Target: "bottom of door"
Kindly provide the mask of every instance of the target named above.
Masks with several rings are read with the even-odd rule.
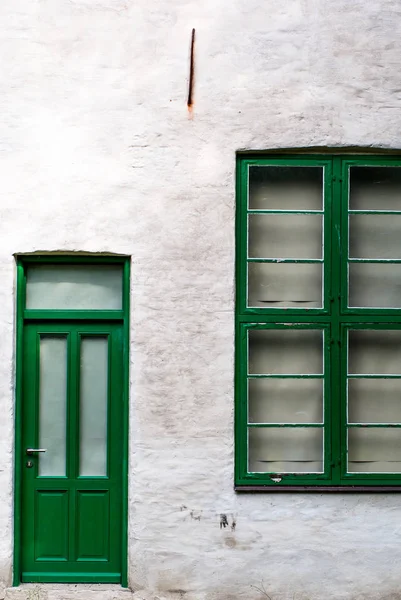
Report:
[[[23,572],[20,580],[24,583],[34,582],[35,583],[121,583],[121,573],[59,573],[55,572],[47,573],[27,572]]]

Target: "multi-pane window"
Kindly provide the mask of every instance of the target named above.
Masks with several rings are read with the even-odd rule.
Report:
[[[238,157],[236,391],[236,486],[275,489],[316,486],[326,489],[368,489],[374,486],[401,487],[401,159],[369,156],[306,156]]]

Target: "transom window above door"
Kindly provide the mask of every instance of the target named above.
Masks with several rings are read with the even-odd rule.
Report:
[[[236,489],[300,489],[311,488],[355,490],[382,487],[398,489],[401,481],[401,160],[393,157],[354,156],[238,156],[237,185],[236,414]]]

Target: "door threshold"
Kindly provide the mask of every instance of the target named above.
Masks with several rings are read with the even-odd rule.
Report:
[[[5,600],[21,600],[21,593],[38,600],[46,600],[51,598],[51,600],[80,600],[88,594],[88,599],[93,600],[131,600],[133,592],[128,588],[124,588],[119,584],[103,583],[22,583],[19,586],[6,589]]]

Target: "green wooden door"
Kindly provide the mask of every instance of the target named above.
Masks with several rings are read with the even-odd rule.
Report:
[[[42,323],[25,325],[24,336],[22,457],[22,581],[42,582],[121,582],[122,512],[122,451],[123,377],[122,354],[123,340],[122,325],[118,323]]]

